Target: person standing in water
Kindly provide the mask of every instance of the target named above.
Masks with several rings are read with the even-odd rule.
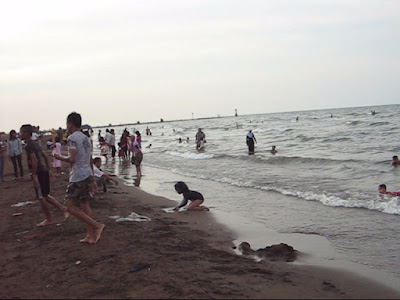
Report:
[[[273,154],[276,154],[278,151],[277,152],[276,147],[277,146],[273,145],[271,151],[269,151]]]
[[[248,147],[249,151],[249,154],[253,154],[254,152],[254,144],[258,142],[257,141],[251,129],[250,129],[246,137],[246,143]]]
[[[197,132],[195,137],[196,139],[196,149],[200,149],[201,145],[205,143],[205,135],[201,128],[198,128],[198,132]]]

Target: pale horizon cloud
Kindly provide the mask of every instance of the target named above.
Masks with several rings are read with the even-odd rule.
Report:
[[[16,129],[25,122],[39,125],[44,129],[64,127],[66,116],[73,111],[81,113],[85,124],[101,125],[191,118],[193,112],[195,117],[233,115],[235,107],[242,114],[393,104],[400,103],[398,79],[400,75],[400,1],[356,0],[217,1],[201,0],[171,1],[52,1],[48,0],[28,1],[0,1],[0,131]]]

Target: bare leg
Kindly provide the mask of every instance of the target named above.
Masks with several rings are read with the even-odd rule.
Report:
[[[105,226],[104,224],[99,223],[93,219],[83,211],[76,207],[72,200],[67,202],[68,211],[73,215],[79,219],[87,224],[92,226],[96,232],[96,236],[94,237],[95,236],[90,237],[90,240],[94,240],[94,244],[98,241]],[[86,209],[83,204],[84,209]]]
[[[187,210],[190,211],[202,211],[204,210],[209,211],[209,208],[205,206],[201,206],[201,205],[203,202],[203,200],[195,200],[188,206]]]
[[[63,211],[64,217],[64,221],[69,217],[69,213],[67,207],[66,207],[62,205],[53,197],[49,195],[45,197],[47,202],[55,206],[61,210]]]
[[[92,225],[88,224],[87,225],[87,234],[85,238],[86,239],[81,240],[80,242],[94,243],[95,241],[93,234],[94,229]],[[81,207],[82,211],[90,217],[92,217],[92,211],[87,201],[81,205]]]
[[[141,177],[141,167],[140,166],[136,166],[137,173],[137,177]]]
[[[49,225],[54,223],[53,219],[52,218],[50,210],[46,200],[44,198],[40,198],[39,200],[42,208],[45,214],[46,218],[46,219],[36,225],[39,226],[39,227]]]

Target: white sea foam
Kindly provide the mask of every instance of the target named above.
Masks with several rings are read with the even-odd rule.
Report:
[[[174,156],[182,157],[182,158],[198,160],[206,159],[210,159],[214,157],[214,155],[212,154],[203,153],[199,153],[187,152],[183,153],[172,151],[168,151],[167,154]]]
[[[193,147],[194,149],[194,145],[190,145],[190,144],[186,142],[186,139],[182,138],[182,142],[180,144],[179,141],[175,141],[171,143],[170,142],[170,147],[183,147],[181,148]]]

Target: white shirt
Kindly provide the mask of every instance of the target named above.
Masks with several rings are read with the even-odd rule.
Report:
[[[34,132],[32,132],[31,140],[37,140],[38,139],[40,135],[38,133]]]
[[[71,149],[77,150],[77,154],[76,161],[72,166],[70,174],[70,182],[77,182],[82,181],[86,179],[90,176],[93,176],[93,171],[90,165],[91,157],[92,156],[91,145],[90,139],[84,134],[80,131],[76,131],[68,137],[67,144],[70,150]]]
[[[95,165],[93,165],[93,168],[94,176],[99,178],[103,176],[104,172],[103,172]]]
[[[115,146],[115,136],[109,132],[108,131],[105,135],[105,141],[111,146]]]
[[[17,138],[13,140],[9,140],[8,143],[7,152],[10,157],[17,156],[22,154],[22,144],[20,139],[18,138]]]

